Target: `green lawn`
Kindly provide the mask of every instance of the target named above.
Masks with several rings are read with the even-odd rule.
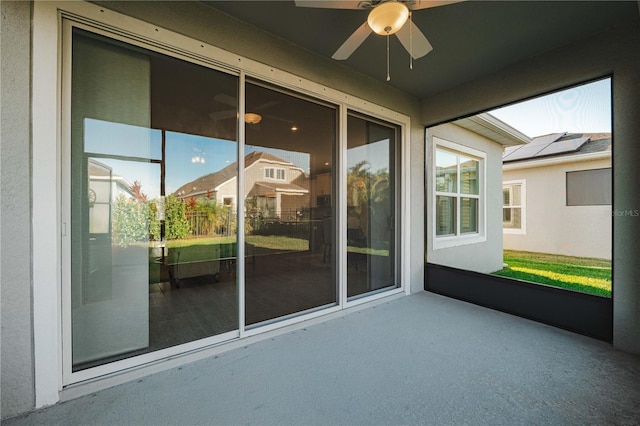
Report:
[[[501,276],[573,290],[582,292],[611,297],[611,261],[602,259],[585,258],[509,250],[504,250],[504,261],[508,266],[494,274]]]
[[[188,238],[167,241],[165,246],[166,264],[170,265],[180,263],[207,261],[233,258],[237,257],[237,238],[233,236],[219,237]],[[249,256],[296,251],[309,251],[309,241],[304,239],[281,236],[248,235],[245,239],[247,246],[245,254]],[[160,281],[160,265],[157,251],[150,247],[149,263],[150,284]]]
[[[167,263],[206,261],[214,259],[237,257],[236,236],[229,236],[227,237],[217,237],[195,238],[172,240],[166,242]],[[286,251],[304,251],[309,250],[309,241],[304,239],[281,236],[248,235],[245,239],[248,246],[246,254],[250,255],[263,254]]]

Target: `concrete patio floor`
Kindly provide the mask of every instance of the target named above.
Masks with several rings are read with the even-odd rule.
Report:
[[[335,424],[484,424],[493,425],[536,424],[619,424],[623,425],[640,424],[640,357],[615,351],[610,344],[509,315],[429,293],[423,293],[395,299],[264,340],[177,368],[158,373],[2,422],[6,425],[174,425],[211,424],[225,425],[248,424],[282,425]]]

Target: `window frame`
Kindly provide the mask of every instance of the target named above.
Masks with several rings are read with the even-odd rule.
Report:
[[[285,181],[286,179],[286,172],[284,168],[276,167],[265,167],[264,170],[264,178],[267,179],[279,181]],[[279,175],[283,175],[280,178]]]
[[[511,209],[516,208],[520,208],[521,212],[521,218],[520,216],[521,223],[519,228],[505,228],[503,224],[503,234],[519,234],[526,235],[526,179],[512,179],[514,180],[503,181],[503,193],[506,185],[512,186],[520,185],[520,197],[521,201],[519,205],[515,206],[505,206],[503,201],[502,209],[510,208]]]
[[[486,241],[486,222],[487,218],[485,196],[486,198],[486,178],[487,154],[479,150],[434,136],[432,146],[432,195],[431,199],[433,207],[430,211],[432,217],[431,221],[432,229],[431,233],[433,250],[448,248],[457,246],[481,243]],[[458,170],[457,177],[456,192],[436,191],[436,184],[437,174],[436,157],[438,150],[454,155],[458,158],[457,163]],[[455,222],[456,234],[450,235],[437,235],[437,196],[456,197],[456,213]],[[460,191],[460,156],[468,157],[479,162],[478,171],[478,194],[467,194]],[[477,231],[464,233],[461,232],[460,208],[461,198],[472,198],[478,200]]]

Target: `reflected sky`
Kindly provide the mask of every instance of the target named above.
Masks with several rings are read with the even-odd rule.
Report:
[[[368,171],[374,174],[389,168],[389,139],[385,139],[380,141],[375,142],[350,148],[347,157],[347,166],[348,170],[352,168],[361,161],[367,161],[369,166]]]
[[[130,185],[137,181],[141,184],[143,193],[150,198],[160,197],[160,185],[159,164],[151,165],[148,160],[162,160],[162,131],[159,130],[86,118],[84,122],[85,142],[85,152],[89,154],[99,154],[107,156],[98,158],[100,162],[112,168],[114,174],[123,177]],[[170,194],[186,183],[208,174],[213,173],[236,162],[237,158],[237,142],[173,132],[166,132],[166,146],[165,195]],[[310,173],[310,154],[306,153],[249,145],[245,147],[245,155],[257,150],[272,154],[299,167],[306,173]],[[118,159],[108,158],[117,155]]]

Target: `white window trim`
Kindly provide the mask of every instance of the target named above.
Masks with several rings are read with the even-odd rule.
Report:
[[[466,245],[481,243],[487,241],[486,232],[487,225],[486,202],[486,181],[487,153],[470,147],[449,141],[434,136],[432,144],[431,190],[432,195],[431,200],[433,206],[429,211],[431,218],[431,228],[432,250],[436,250]],[[469,156],[480,161],[479,192],[478,197],[479,201],[478,212],[479,216],[478,221],[478,232],[474,233],[467,233],[449,236],[437,236],[436,233],[436,180],[436,168],[435,163],[436,153],[438,149],[449,151],[455,154],[460,154]],[[456,226],[458,226],[458,221],[456,218]]]
[[[505,185],[520,185],[521,189],[521,202],[520,206],[521,212],[521,226],[519,229],[513,228],[503,228],[503,234],[515,234],[526,235],[526,179],[516,179],[514,180],[503,181],[503,191]],[[503,202],[503,211],[505,207]]]
[[[69,203],[67,191],[63,191],[62,173],[69,161],[64,155],[62,143],[68,136],[69,126],[61,121],[62,105],[68,105],[68,95],[61,92],[61,81],[70,77],[63,74],[62,31],[65,18],[91,26],[113,38],[144,46],[156,46],[176,57],[212,67],[239,73],[242,80],[245,75],[330,102],[338,106],[342,123],[348,109],[375,117],[399,126],[401,130],[399,153],[401,166],[398,176],[401,185],[399,223],[409,223],[411,202],[409,156],[410,120],[408,116],[379,105],[270,66],[240,56],[226,50],[91,3],[82,2],[51,1],[34,3],[33,17],[32,68],[32,162],[40,165],[34,169],[32,177],[32,206],[34,211],[50,211],[50,215],[37,215],[32,218],[34,235],[32,267],[33,287],[35,406],[39,408],[59,402],[63,388],[66,395],[78,396],[147,374],[176,366],[220,351],[219,346],[200,346],[190,351],[188,347],[168,359],[150,359],[148,364],[133,363],[127,367],[100,372],[105,376],[83,377],[87,381],[65,388],[70,383],[63,378],[63,316],[62,301],[69,291],[64,285],[63,254],[69,247],[63,206]],[[411,238],[408,227],[402,227],[399,234],[399,249],[402,254],[399,259],[398,288],[349,302],[342,295],[339,299],[338,310],[354,308],[361,304],[401,293],[410,294]],[[273,329],[279,328],[285,332],[305,320],[326,315],[334,310],[300,316],[299,320],[272,325]],[[338,261],[339,278],[345,277],[346,249]],[[341,151],[346,147],[346,125],[338,139]],[[339,218],[346,218],[346,204],[342,203],[337,213]],[[340,232],[338,246],[346,246],[346,237]],[[243,341],[233,340],[227,345],[231,347],[237,342],[244,345]],[[341,163],[339,171],[344,176],[346,167]],[[241,326],[240,335],[245,331]]]

